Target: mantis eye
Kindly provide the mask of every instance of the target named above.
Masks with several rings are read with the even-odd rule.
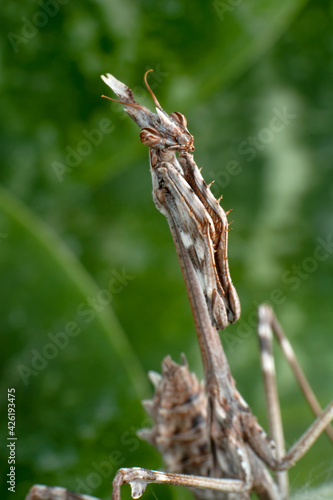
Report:
[[[155,130],[151,128],[144,128],[140,133],[140,139],[142,143],[148,146],[152,146],[160,142],[161,138]]]
[[[170,115],[176,122],[180,124],[185,128],[187,127],[187,121],[184,115],[179,112],[172,112]]]

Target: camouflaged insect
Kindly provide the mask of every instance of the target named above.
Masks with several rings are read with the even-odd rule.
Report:
[[[240,302],[230,276],[228,261],[228,226],[227,215],[206,184],[191,154],[194,148],[193,137],[188,131],[186,118],[179,111],[168,114],[164,111],[148,85],[146,78],[148,71],[145,76],[145,82],[156,104],[156,114],[145,107],[135,102],[131,89],[110,75],[102,76],[103,81],[110,87],[125,106],[125,111],[141,127],[140,140],[150,148],[150,163],[153,187],[153,196],[156,206],[166,217],[175,243],[180,262],[183,263],[190,258],[201,284],[213,326],[221,330],[240,318]],[[191,286],[182,264],[183,274],[187,288]],[[175,153],[180,153],[178,159]]]

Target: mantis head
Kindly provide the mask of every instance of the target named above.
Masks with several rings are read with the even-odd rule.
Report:
[[[144,79],[146,86],[152,97],[156,106],[156,113],[154,113],[144,106],[137,103],[134,99],[132,90],[127,86],[109,74],[100,76],[103,80],[113,91],[118,96],[119,100],[114,99],[104,96],[108,99],[125,105],[125,112],[141,127],[140,138],[142,143],[154,149],[172,150],[180,152],[190,152],[194,150],[193,141],[193,137],[187,129],[187,122],[185,116],[179,112],[167,113],[163,110],[147,81],[147,74],[153,70],[149,70],[144,74]]]

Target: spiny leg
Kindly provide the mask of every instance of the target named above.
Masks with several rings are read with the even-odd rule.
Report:
[[[294,444],[283,458],[277,470],[285,470],[291,468],[297,461],[301,459],[333,419],[333,401],[331,401],[322,413],[312,424],[298,440]]]
[[[289,466],[280,468],[285,470],[292,466],[294,462],[300,459],[312,445],[324,429],[331,440],[333,436],[332,428],[328,425],[323,427],[323,422],[327,421],[327,425],[332,420],[330,406],[323,412],[303,372],[298,363],[291,345],[283,331],[271,307],[267,305],[260,305],[258,312],[258,333],[260,342],[261,354],[261,362],[264,380],[266,401],[267,401],[268,414],[270,434],[276,444],[276,459],[282,459],[282,464],[289,464]],[[280,407],[277,389],[274,359],[273,352],[272,332],[274,333],[284,354],[294,373],[297,381],[314,414],[319,417],[297,442],[293,446],[285,456],[285,451],[283,430]],[[277,480],[281,493],[286,495],[288,491],[287,475],[278,473]]]
[[[331,401],[322,413],[294,444],[282,458],[278,458],[275,450],[274,441],[270,440],[267,444],[267,438],[258,424],[256,418],[251,414],[246,414],[242,415],[242,420],[246,441],[258,457],[273,471],[283,471],[288,469],[295,465],[295,463],[301,459],[314,443],[327,426],[333,420],[333,401]]]
[[[265,306],[270,309],[272,330],[277,339],[282,351],[286,358],[304,395],[315,416],[320,416],[323,411],[316,397],[305,376],[305,375],[298,362],[292,347],[276,317],[273,310],[268,306]],[[330,424],[324,431],[333,443],[333,430]]]
[[[277,450],[276,457],[271,460],[269,456],[260,453],[260,449],[256,449],[257,453],[270,468],[277,471],[286,470],[293,466],[308,450],[324,430],[326,431],[333,418],[333,401],[330,402],[324,411],[322,411],[296,359],[295,355],[291,346],[276,318],[272,309],[267,305],[263,305],[259,307],[259,317],[258,332],[261,346],[262,364],[264,376],[266,397],[268,405],[269,424],[272,435],[277,446]],[[281,457],[281,451],[284,447],[283,434],[279,401],[278,399],[275,372],[274,359],[272,355],[272,331],[274,332],[285,355],[291,366],[307,400],[314,412],[313,399],[318,406],[315,411],[319,413],[317,418],[312,424],[283,457]]]
[[[260,347],[261,362],[264,384],[270,436],[274,441],[276,445],[276,457],[279,461],[285,454],[285,446],[283,429],[280,406],[277,387],[275,366],[273,354],[273,335],[271,325],[272,309],[265,304],[258,307],[258,332]],[[276,472],[276,479],[283,499],[288,498],[288,492],[289,488],[287,471]]]
[[[148,484],[154,483],[184,486],[193,488],[208,489],[216,491],[233,492],[242,492],[249,491],[251,487],[242,480],[212,478],[180,474],[162,472],[136,467],[131,468],[125,468],[119,469],[113,481],[113,487],[112,500],[120,500],[120,487],[124,484],[130,484],[131,488],[131,496],[135,499],[139,498],[144,492]]]

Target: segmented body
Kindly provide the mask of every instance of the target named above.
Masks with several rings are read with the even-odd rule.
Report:
[[[207,425],[207,398],[202,385],[194,374],[189,371],[185,358],[180,366],[168,356],[162,362],[162,375],[154,373],[150,377],[155,386],[155,393],[152,400],[145,400],[143,404],[146,410],[155,422],[152,428],[139,430],[139,435],[155,447],[161,454],[168,471],[177,473],[196,474],[198,470],[208,469],[211,458],[209,452]]]
[[[203,489],[191,488],[197,500],[250,500],[251,490],[256,491],[262,500],[280,500],[277,489],[266,467],[247,442],[246,433],[251,430],[260,436],[261,445],[270,453],[274,452],[274,444],[257,423],[248,406],[235,387],[232,378],[230,382],[232,396],[220,404],[218,394],[213,399],[211,394],[207,397],[204,386],[188,368],[185,356],[181,365],[174,363],[168,355],[162,362],[162,375],[152,372],[150,378],[156,390],[153,399],[143,401],[143,406],[154,421],[153,427],[140,430],[137,434],[152,445],[160,452],[168,472],[209,477],[242,479],[250,488],[243,492],[225,492]]]

